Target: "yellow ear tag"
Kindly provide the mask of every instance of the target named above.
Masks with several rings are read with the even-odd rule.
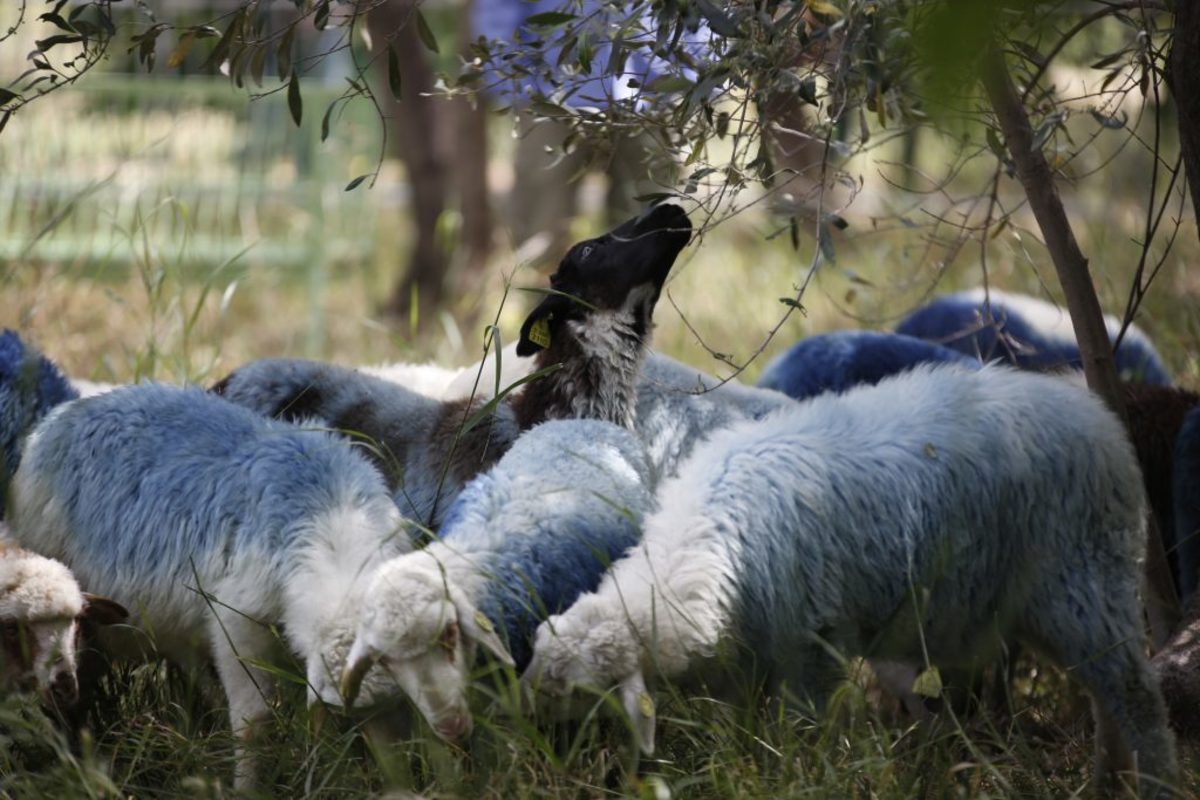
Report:
[[[914,681],[912,687],[912,691],[919,696],[934,698],[939,697],[942,693],[943,686],[939,671],[936,666],[931,666],[919,674]]]
[[[643,717],[650,718],[655,715],[655,706],[651,697],[646,692],[641,692],[637,699],[638,707],[640,712]]]
[[[528,333],[529,340],[535,344],[543,348],[549,348],[551,341],[549,325],[549,316],[541,317],[533,323]]]
[[[479,628],[486,633],[494,633],[494,628],[490,620],[480,611],[476,610],[474,614],[474,621]]]

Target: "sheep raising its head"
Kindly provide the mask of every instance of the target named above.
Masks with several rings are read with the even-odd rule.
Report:
[[[348,656],[342,682],[342,694],[348,707],[354,700],[371,665],[379,664],[411,699],[439,737],[453,742],[469,734],[473,726],[465,695],[477,644],[482,645],[508,666],[513,666],[513,659],[488,620],[445,575],[439,564],[422,552],[393,559],[379,568],[368,586],[357,634]]]
[[[656,718],[654,704],[647,691],[640,659],[641,649],[636,642],[633,629],[626,619],[612,615],[606,602],[595,594],[582,596],[565,614],[552,616],[541,624],[536,633],[533,658],[521,678],[522,683],[534,691],[535,703],[540,713],[575,715],[569,708],[570,698],[576,687],[598,693],[619,685],[621,703],[629,719],[639,747],[648,755],[653,751]]]
[[[5,691],[38,691],[47,705],[64,709],[74,704],[79,694],[76,673],[77,643],[81,621],[86,617],[101,623],[123,621],[129,613],[113,601],[84,594],[69,570],[62,563],[0,542],[0,629],[2,633],[2,661],[0,665],[0,687]]]

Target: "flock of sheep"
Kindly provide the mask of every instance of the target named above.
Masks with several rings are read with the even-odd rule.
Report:
[[[1066,670],[1091,695],[1096,719],[1098,780],[1136,772],[1143,797],[1167,792],[1176,779],[1175,745],[1156,671],[1146,656],[1140,585],[1149,511],[1169,542],[1176,581],[1184,596],[1195,591],[1200,547],[1200,398],[1173,387],[1151,343],[1131,327],[1115,355],[1130,384],[1132,434],[1077,380],[1052,371],[1078,362],[1068,319],[1056,307],[1018,296],[965,294],[935,300],[891,334],[856,332],[810,337],[769,365],[758,388],[720,382],[647,349],[654,303],[692,228],[682,208],[663,204],[566,253],[541,304],[526,319],[517,345],[466,371],[400,365],[373,372],[293,359],[246,364],[209,390],[148,384],[112,388],[86,397],[10,330],[0,337],[0,438],[9,485],[2,510],[10,541],[0,549],[0,614],[4,627],[4,687],[38,689],[59,706],[74,701],[76,633],[83,618],[132,625],[89,627],[88,642],[119,656],[155,652],[176,661],[214,663],[227,696],[232,729],[243,742],[266,720],[275,688],[275,624],[306,668],[309,702],[348,707],[407,696],[440,737],[456,741],[471,732],[470,676],[480,650],[519,673],[526,697],[549,713],[568,713],[575,690],[617,690],[641,749],[654,748],[656,681],[735,678],[775,700],[819,710],[840,679],[845,655],[903,667],[894,690],[904,695],[921,668],[979,664],[1008,643],[1024,643]],[[237,757],[235,785],[254,785],[255,759],[245,750]]]

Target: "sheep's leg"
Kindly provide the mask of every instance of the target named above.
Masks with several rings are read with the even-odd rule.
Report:
[[[1139,615],[1140,609],[1132,579],[1103,580],[1076,571],[1033,595],[1039,599],[1024,621],[1028,641],[1049,655],[1086,689],[1092,699],[1096,726],[1096,785],[1111,785],[1119,771],[1134,770],[1141,776],[1139,795],[1146,798],[1164,795],[1177,776],[1174,740],[1168,728],[1165,706],[1143,650],[1144,634]]]
[[[776,664],[767,681],[768,690],[772,696],[784,698],[789,706],[812,711],[819,715],[824,714],[835,690],[846,677],[842,662],[830,651],[827,643],[819,642],[798,647],[787,657],[787,664]]]
[[[249,745],[257,732],[270,716],[270,709],[276,693],[275,679],[263,671],[251,666],[248,661],[264,661],[269,659],[274,645],[270,633],[259,623],[233,612],[222,612],[215,617],[210,625],[214,662],[227,697],[232,731],[237,740],[234,784],[235,790],[242,791],[254,786],[257,778],[254,759],[249,751]]]
[[[1170,785],[1176,776],[1173,736],[1168,730],[1165,706],[1141,648],[1140,639],[1114,646],[1111,650],[1078,665],[1071,673],[1091,694],[1096,725],[1096,762],[1097,781],[1110,780],[1117,771],[1134,770],[1143,777],[1139,794],[1146,798],[1168,793],[1163,784]]]

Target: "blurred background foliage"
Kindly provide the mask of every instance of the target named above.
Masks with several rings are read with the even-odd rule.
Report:
[[[765,343],[767,355],[808,332],[841,327],[885,327],[933,291],[990,283],[1061,300],[1056,279],[973,78],[981,40],[1004,29],[1013,75],[1029,88],[1027,105],[1107,310],[1121,312],[1143,250],[1163,268],[1138,317],[1185,380],[1196,373],[1198,277],[1186,269],[1197,248],[1194,221],[1179,178],[1173,105],[1157,71],[1169,40],[1170,15],[1154,4],[1080,2],[973,4],[863,0],[844,2],[513,2],[531,23],[506,38],[479,34],[480,10],[452,2],[128,2],[22,3],[0,8],[2,74],[33,73],[10,86],[0,143],[0,251],[7,324],[27,330],[74,374],[118,381],[141,376],[204,380],[256,355],[300,354],[352,362],[430,358],[457,363],[472,359],[508,278],[533,286],[567,241],[601,230],[617,206],[671,195],[683,200],[705,231],[674,274],[658,317],[657,346],[713,370],[744,364]],[[526,214],[521,180],[541,170],[574,187],[571,209],[543,185],[532,190],[552,201]],[[519,161],[529,131],[553,126],[564,133],[540,146],[544,165]],[[614,203],[608,180],[629,160],[629,140],[645,161]],[[521,218],[553,213],[546,237],[526,239]],[[1166,203],[1165,221],[1147,243],[1146,214]],[[519,292],[500,316],[512,332],[523,305]],[[91,69],[77,81],[64,66],[78,51]],[[779,337],[767,337],[790,310]]]

